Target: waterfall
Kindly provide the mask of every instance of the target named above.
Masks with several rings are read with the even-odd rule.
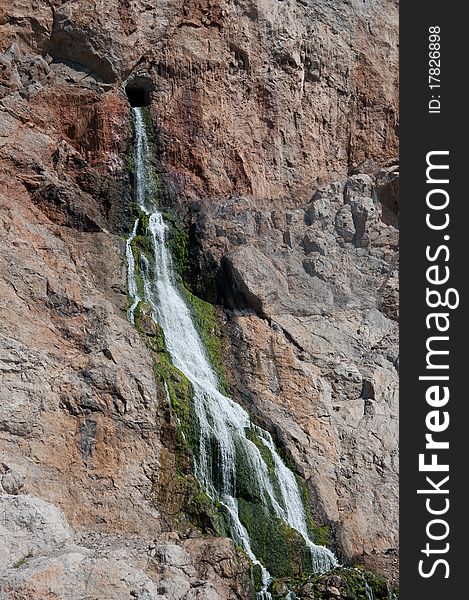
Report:
[[[149,144],[140,108],[133,108],[135,135],[134,157],[135,173],[135,197],[141,211],[148,216],[147,236],[151,242],[154,264],[153,273],[147,258],[142,255],[139,262],[140,289],[137,283],[137,268],[131,246],[139,226],[138,218],[127,241],[128,289],[132,304],[128,312],[129,319],[133,322],[138,303],[143,300],[150,305],[153,318],[163,330],[167,349],[174,366],[182,372],[191,383],[193,391],[193,408],[200,427],[199,447],[194,458],[195,475],[210,498],[218,503],[229,523],[231,536],[244,550],[253,563],[261,566],[264,589],[258,598],[270,598],[267,588],[271,580],[269,574],[252,550],[252,541],[240,517],[236,489],[237,476],[236,469],[237,459],[244,461],[264,506],[267,510],[299,533],[309,549],[314,572],[322,573],[338,565],[336,558],[327,548],[314,544],[309,537],[306,517],[302,498],[295,476],[279,456],[269,433],[252,424],[246,411],[220,391],[217,377],[207,357],[203,343],[192,319],[191,312],[179,290],[174,274],[171,256],[167,246],[168,229],[162,215],[152,203],[150,176]],[[272,464],[269,471],[261,450],[271,454]],[[257,443],[253,442],[248,432],[255,433]]]
[[[132,303],[127,312],[129,320],[134,324],[134,317],[135,311],[141,299],[138,293],[137,285],[135,277],[136,265],[132,249],[132,242],[136,236],[139,222],[138,218],[135,222],[132,232],[126,242],[126,255],[128,267],[128,291],[129,295],[132,300]]]

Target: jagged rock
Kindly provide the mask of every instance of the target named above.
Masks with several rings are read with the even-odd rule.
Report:
[[[332,215],[340,208],[343,203],[344,186],[343,182],[334,182],[324,188],[321,188],[316,191],[314,195],[311,204],[305,209],[305,222],[307,225],[311,225],[316,221],[322,221],[322,225],[327,227],[327,223],[331,220]]]
[[[376,189],[377,197],[383,209],[383,221],[389,225],[396,227],[398,226],[399,204],[399,167],[397,165],[380,170],[377,176]]]
[[[11,469],[10,468],[7,472],[0,476],[0,490],[3,490],[7,494],[11,495],[15,495],[19,494],[24,485],[24,479],[25,479],[23,475]]]
[[[0,507],[3,517],[0,526],[0,538],[2,542],[2,553],[0,559],[0,568],[4,570],[18,565],[27,559],[39,553],[46,552],[67,542],[71,535],[68,523],[63,513],[56,507],[38,498],[30,496],[18,496],[2,495],[0,499]]]
[[[126,275],[124,242],[132,220],[127,84],[140,85],[158,128],[158,166],[165,202],[191,223],[191,266],[202,290],[231,310],[223,328],[233,351],[227,355],[234,393],[275,436],[312,486],[316,519],[332,523],[345,556],[360,554],[395,576],[396,521],[397,280],[397,209],[398,169],[391,164],[397,152],[398,13],[394,0],[365,3],[256,2],[216,3],[186,2],[43,2],[13,0],[0,10],[0,263],[1,353],[0,425],[2,464],[0,501],[7,504],[12,516],[3,532],[9,548],[0,581],[4,598],[79,600],[92,592],[103,599],[130,597],[163,600],[159,587],[185,589],[187,599],[247,599],[246,565],[225,538],[184,538],[195,533],[182,514],[171,514],[180,497],[176,486],[176,428],[144,342],[126,320]],[[334,372],[338,364],[355,364],[363,381],[352,381]],[[175,506],[161,501],[162,485]]]
[[[284,597],[288,594],[289,590],[289,589],[286,583],[282,581],[278,581],[273,583],[272,589],[272,593],[274,598],[280,598]]]
[[[287,209],[292,245],[286,252],[279,243],[279,232],[270,229],[248,234],[241,250],[235,247],[236,229],[242,230],[249,216],[230,213],[223,216],[209,205],[203,205],[206,213],[199,235],[211,249],[213,257],[221,262],[224,256],[235,257],[236,271],[230,280],[223,279],[224,290],[230,283],[243,292],[243,298],[256,298],[248,304],[254,314],[235,313],[230,320],[229,373],[243,372],[243,378],[231,377],[231,385],[236,397],[283,443],[315,490],[314,510],[317,518],[333,522],[344,553],[350,557],[360,555],[372,565],[375,558],[388,556],[390,572],[394,569],[398,511],[397,482],[397,328],[383,301],[383,289],[388,298],[397,293],[396,280],[388,275],[395,270],[395,251],[392,234],[387,244],[372,238],[365,248],[357,243],[352,208],[366,207],[365,231],[373,226],[385,230],[395,229],[382,221],[383,210],[378,198],[372,199],[376,178],[356,176],[322,189],[314,198],[331,198],[327,206],[334,207],[317,220],[304,218],[311,205],[302,210]],[[331,233],[336,225],[336,210],[347,210],[349,227],[346,245]],[[212,234],[211,219],[232,233],[220,244]],[[317,239],[321,241],[325,255],[312,248]],[[344,189],[349,189],[348,204],[343,205]],[[285,220],[277,213],[275,222],[287,224]],[[235,303],[229,306],[244,308],[246,303]],[[240,298],[233,292],[230,298]]]
[[[304,250],[307,255],[311,253],[316,252],[323,256],[327,255],[327,245],[325,240],[321,238],[317,237],[311,232],[307,231],[302,239],[302,245]]]
[[[370,176],[365,174],[357,174],[359,175],[354,175],[347,179],[346,183],[344,187],[345,202],[349,202],[355,197],[371,197],[372,188],[373,184],[372,180]]]
[[[335,226],[337,231],[342,238],[347,242],[351,242],[354,240],[356,232],[355,223],[353,217],[352,207],[350,205],[346,205],[340,209],[337,213],[335,220]]]
[[[185,597],[200,600],[221,600],[239,597],[234,589],[231,596],[230,586],[241,577],[244,567],[235,557],[235,551],[231,543],[221,545],[217,540],[217,547],[212,558],[214,569],[207,573],[205,564],[200,559],[214,543],[214,539],[196,540],[186,540],[184,547],[171,543],[159,547],[158,554],[164,557],[159,574],[150,568],[147,556],[142,553],[142,538],[126,538],[100,534],[91,540],[74,535],[63,513],[51,504],[30,496],[0,496],[0,507],[5,516],[0,527],[2,544],[0,587],[5,598],[35,597],[39,594],[51,594],[59,600],[78,600],[86,596],[90,588],[102,598],[119,600],[124,597],[133,597],[142,600],[167,600]],[[227,571],[217,566],[228,562],[233,567]]]

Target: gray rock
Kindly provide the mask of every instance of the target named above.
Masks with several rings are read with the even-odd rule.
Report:
[[[0,556],[0,568],[5,569],[10,568],[24,560],[38,553],[49,551],[62,544],[66,543],[71,537],[71,532],[67,521],[62,511],[50,504],[38,498],[30,496],[18,496],[2,495],[0,499],[0,536],[3,550]]]
[[[344,190],[345,202],[349,202],[352,198],[356,196],[360,196],[371,197],[373,184],[372,180],[370,176],[365,174],[359,174],[349,177],[346,183]]]
[[[177,545],[173,544],[167,544],[158,551],[159,555],[163,563],[172,566],[180,568],[190,564],[191,560],[187,552],[181,547]]]
[[[0,477],[0,490],[2,487],[6,494],[15,495],[19,494],[24,484],[25,479],[23,475],[13,470],[9,470]]]
[[[336,215],[335,220],[335,226],[336,230],[341,237],[347,242],[352,242],[354,239],[356,231],[354,222],[352,214],[352,209],[350,205],[346,205],[339,210]]]
[[[343,204],[343,196],[344,184],[341,182],[335,182],[326,187],[318,190],[317,190],[313,197],[311,204],[306,208],[304,218],[306,225],[312,225],[313,223],[318,221],[327,223],[338,208],[339,206]]]
[[[327,254],[327,245],[324,239],[317,237],[312,231],[307,231],[301,240],[301,244],[304,250],[307,255],[313,253],[311,252],[316,252],[324,256]]]
[[[397,165],[380,170],[377,176],[375,191],[377,199],[382,207],[383,215],[383,222],[394,227],[398,228],[399,206],[399,167]]]
[[[352,364],[346,364],[342,363],[334,369],[334,373],[340,377],[341,377],[355,383],[362,384],[362,376],[360,372],[356,366]]]

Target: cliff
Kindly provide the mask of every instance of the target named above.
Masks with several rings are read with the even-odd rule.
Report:
[[[397,2],[390,1],[241,0],[218,2],[12,0],[0,9],[0,193],[1,208],[0,303],[1,308],[0,501],[2,505],[0,582],[6,599],[141,598],[248,598],[252,588],[247,562],[229,539],[219,536],[204,506],[178,435],[178,421],[156,376],[146,341],[127,320],[125,240],[132,222],[131,124],[128,101],[148,105],[153,123],[162,203],[176,215],[187,240],[186,282],[194,293],[216,306],[217,331],[224,349],[220,361],[230,393],[269,432],[310,488],[314,521],[330,530],[330,542],[344,562],[361,563],[397,580],[397,327],[398,311],[397,248]]]

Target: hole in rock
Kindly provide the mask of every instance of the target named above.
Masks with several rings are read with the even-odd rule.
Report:
[[[125,92],[129,102],[132,107],[140,107],[149,106],[151,102],[151,94],[154,89],[154,85],[151,79],[145,76],[136,76],[125,85]]]
[[[130,88],[127,85],[126,92],[129,102],[132,107],[139,107],[148,106],[150,103],[150,95],[147,91],[142,88],[134,87]]]

